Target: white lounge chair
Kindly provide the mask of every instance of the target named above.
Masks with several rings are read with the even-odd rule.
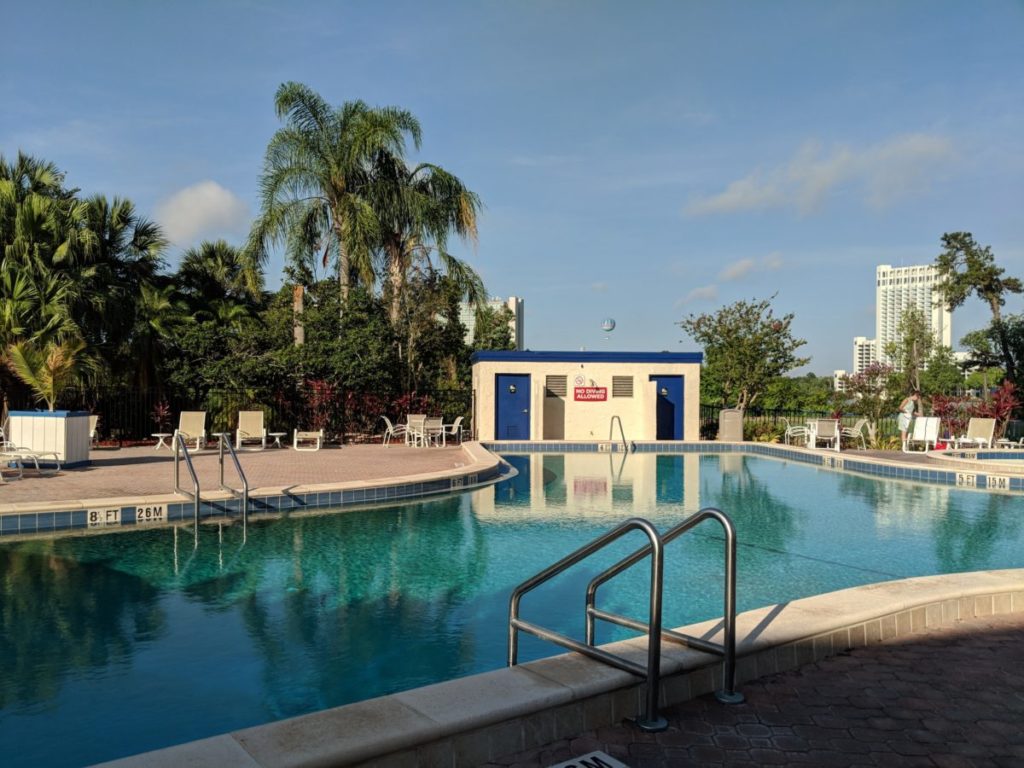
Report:
[[[293,448],[297,451],[318,451],[322,447],[324,432],[322,429],[315,431],[307,431],[293,430]]]
[[[98,430],[99,414],[91,414],[89,417],[90,441],[91,446],[95,446],[98,438]]]
[[[925,453],[929,450],[929,443],[931,444],[931,448],[934,449],[939,438],[941,418],[937,417],[918,417],[914,421],[912,434],[908,440],[908,448],[912,446],[916,443],[923,443]]]
[[[392,438],[405,438],[408,430],[408,425],[394,425],[387,416],[380,416],[384,420],[386,427],[382,440],[383,445],[387,446]]]
[[[267,433],[264,423],[264,414],[262,410],[255,411],[239,411],[238,422],[238,427],[236,431],[236,449],[240,449],[244,442],[260,442],[260,449],[266,449]]]
[[[838,452],[840,449],[840,433],[838,420],[834,419],[818,419],[815,423],[815,427],[813,437],[813,447],[817,447],[819,442],[824,442]]]
[[[179,416],[179,425],[172,437],[172,441],[180,435],[186,442],[195,440],[195,450],[200,450],[205,447],[206,441],[206,411],[182,411]]]
[[[956,440],[959,447],[991,448],[994,435],[995,425],[995,418],[972,418],[969,421],[966,435]]]
[[[862,418],[857,421],[852,427],[842,427],[840,431],[841,433],[841,438],[849,438],[855,441],[859,439],[862,449],[866,449],[866,439],[864,434],[864,430],[868,423],[868,419]]]

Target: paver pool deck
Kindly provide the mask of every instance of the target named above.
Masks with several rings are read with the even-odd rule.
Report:
[[[670,726],[662,733],[645,733],[630,724],[595,729],[486,764],[493,768],[530,768],[554,765],[599,750],[634,768],[685,768],[689,766],[744,766],[785,765],[828,766],[927,766],[937,768],[1024,766],[1024,613],[979,617],[927,630],[909,639],[894,639],[807,664],[794,671],[767,676],[741,685],[747,702],[725,707],[708,694],[662,711]]]
[[[340,448],[327,446],[318,451],[297,451],[290,449],[243,450],[238,452],[239,461],[254,493],[263,488],[296,488],[357,481],[372,482],[402,477],[432,475],[467,466],[472,461],[462,446],[423,448],[398,445],[360,444]],[[10,481],[0,487],[0,512],[24,508],[26,504],[108,499],[141,498],[173,494],[173,454],[166,450],[155,451],[151,446],[118,449],[94,449],[90,456],[92,464],[62,471],[54,476],[37,476],[32,469],[27,470],[23,479]],[[219,486],[218,450],[208,449],[191,453],[204,497]],[[226,458],[225,480],[230,485],[239,485],[234,470]],[[190,487],[188,475],[182,466],[181,480],[184,487]]]

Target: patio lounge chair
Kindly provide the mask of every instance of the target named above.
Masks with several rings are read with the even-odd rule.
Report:
[[[323,429],[315,431],[306,431],[294,430],[293,435],[293,448],[297,451],[318,451],[322,446],[324,435]]]
[[[182,411],[179,416],[179,425],[172,438],[172,442],[180,435],[186,442],[195,440],[195,450],[200,450],[205,447],[206,439],[206,411]]]
[[[869,419],[863,418],[857,421],[852,427],[842,427],[840,431],[841,433],[841,438],[849,438],[855,441],[859,439],[862,449],[866,449],[866,441],[864,431]]]
[[[90,443],[91,446],[95,446],[98,438],[98,430],[99,414],[91,414],[89,417]]]
[[[925,453],[929,448],[929,442],[934,450],[939,437],[941,419],[938,417],[918,417],[914,421],[912,434],[908,440],[908,448],[912,446],[916,443],[923,443]]]
[[[834,419],[818,419],[815,423],[814,438],[812,447],[817,447],[819,442],[824,442],[838,452],[840,449],[840,433],[838,420]]]
[[[267,431],[264,425],[264,414],[262,410],[254,411],[239,411],[238,420],[238,427],[236,431],[236,449],[240,449],[244,442],[260,442],[260,449],[266,449]]]
[[[381,416],[386,426],[382,441],[383,445],[387,446],[392,438],[405,438],[409,426],[400,424],[394,425],[387,416]]]
[[[971,418],[969,421],[967,431],[965,436],[957,439],[957,446],[962,447],[991,448],[994,435],[995,425],[995,418]]]

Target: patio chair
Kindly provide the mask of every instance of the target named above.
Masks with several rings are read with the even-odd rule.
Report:
[[[445,445],[448,437],[446,436],[458,437],[458,442],[462,444],[462,428],[461,424],[464,418],[463,416],[458,416],[455,421],[450,424],[442,426],[442,440]]]
[[[427,418],[425,414],[408,414],[405,435],[406,445],[410,444],[416,446],[425,445],[426,439],[424,428],[425,422]]]
[[[864,434],[864,430],[868,423],[868,419],[862,418],[855,422],[852,427],[842,427],[840,431],[841,433],[841,438],[849,438],[855,441],[859,440],[861,444],[861,449],[866,449],[866,439]]]
[[[297,451],[318,451],[322,446],[324,435],[324,430],[308,431],[293,430],[293,448]]]
[[[840,433],[838,420],[834,419],[816,419],[813,440],[813,447],[817,447],[819,442],[824,442],[838,452],[840,449]]]
[[[792,425],[787,418],[781,418],[785,428],[783,438],[785,443],[790,445],[791,439],[801,439],[806,445],[810,435],[809,429],[803,425]]]
[[[98,435],[98,430],[99,414],[91,414],[89,417],[90,443],[91,447],[97,445]]]
[[[195,450],[200,450],[204,448],[206,443],[206,411],[182,411],[179,416],[179,425],[172,437],[172,442],[180,435],[186,442],[195,440]]]
[[[382,441],[383,445],[387,446],[392,438],[405,438],[408,430],[408,426],[402,424],[394,425],[387,416],[382,415],[381,418],[385,423],[386,427]]]
[[[236,431],[236,449],[240,449],[244,442],[260,442],[260,449],[266,449],[267,433],[264,423],[264,414],[262,410],[253,411],[239,411],[238,418],[238,427]]]
[[[967,431],[965,436],[957,439],[957,443],[958,447],[964,447],[964,444],[972,447],[981,448],[991,448],[995,429],[995,418],[976,418],[972,417],[969,421]]]
[[[424,422],[423,427],[423,445],[442,445],[445,436],[443,428],[443,419],[440,417],[427,417]]]
[[[912,433],[908,440],[908,448],[912,447],[915,443],[922,443],[924,447],[924,451],[928,452],[930,442],[932,450],[934,449],[939,438],[941,419],[938,417],[919,417],[914,420]]]

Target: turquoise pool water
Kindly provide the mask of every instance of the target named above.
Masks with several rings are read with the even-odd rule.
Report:
[[[86,764],[494,668],[504,665],[508,592],[514,585],[632,514],[650,517],[662,530],[703,506],[717,505],[733,517],[739,534],[739,609],[906,575],[1024,566],[1024,498],[864,478],[779,460],[730,454],[644,455],[567,454],[508,457],[521,474],[494,487],[422,503],[337,514],[328,513],[251,523],[244,547],[239,527],[204,527],[196,553],[189,533],[164,529],[0,544],[0,747],[6,768]],[[721,532],[709,522],[668,549],[666,623],[669,627],[721,614]],[[581,633],[582,588],[592,573],[643,543],[638,534],[584,569],[568,574],[524,601],[526,617],[568,632]],[[603,605],[644,617],[647,569],[641,568],[604,592]],[[561,652],[557,648],[523,638],[523,659]]]

